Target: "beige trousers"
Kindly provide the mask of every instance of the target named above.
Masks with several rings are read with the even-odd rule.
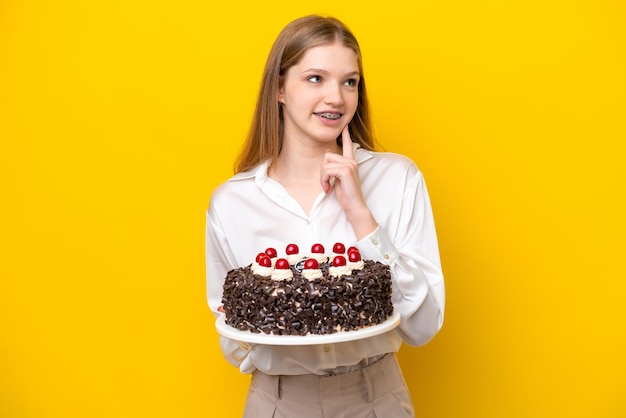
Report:
[[[395,355],[391,352],[375,363],[360,370],[332,376],[303,375],[289,376],[273,376],[258,372],[254,372],[248,394],[243,418],[396,418],[415,417],[410,395]]]

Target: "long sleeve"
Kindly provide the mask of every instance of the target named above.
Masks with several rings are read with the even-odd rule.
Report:
[[[226,273],[236,265],[235,260],[223,230],[220,226],[216,215],[212,213],[211,207],[206,213],[206,238],[205,242],[207,297],[209,306],[216,317],[223,314],[218,311],[218,307],[222,305],[222,291],[224,280]],[[250,345],[220,336],[220,346],[226,360],[234,366],[239,367],[251,349]]]
[[[423,345],[433,338],[443,325],[445,298],[444,283],[432,210],[426,186],[421,172],[417,171],[408,179],[404,188],[398,216],[392,218],[395,227],[379,226],[373,233],[363,239],[357,244],[366,257],[391,265],[393,280],[393,298],[394,306],[401,314],[400,330],[403,338],[409,345]],[[388,231],[394,231],[396,235],[390,236]]]

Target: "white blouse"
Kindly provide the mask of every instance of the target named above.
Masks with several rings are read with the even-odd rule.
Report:
[[[228,270],[251,264],[258,253],[271,246],[284,256],[287,243],[298,244],[301,254],[308,255],[313,244],[321,243],[330,253],[335,242],[358,246],[364,259],[372,259],[388,264],[392,272],[392,301],[401,318],[400,327],[383,334],[355,341],[332,344],[304,346],[284,346],[248,344],[221,337],[221,348],[226,359],[245,373],[251,373],[256,369],[268,374],[325,374],[340,367],[355,365],[370,357],[398,351],[403,340],[410,345],[422,345],[432,339],[443,325],[445,294],[436,233],[430,200],[422,174],[411,160],[401,155],[366,151],[353,143],[363,194],[367,204],[379,226],[374,232],[357,242],[352,228],[334,194],[319,194],[308,215],[280,184],[267,176],[268,162],[249,171],[237,174],[216,189],[211,197],[206,224],[206,263],[208,304],[215,315],[219,316],[224,279]]]

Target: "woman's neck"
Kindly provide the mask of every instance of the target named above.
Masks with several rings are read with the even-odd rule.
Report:
[[[287,191],[300,205],[308,215],[311,211],[313,203],[322,190],[320,179],[321,166],[326,152],[329,148],[319,147],[308,147],[304,146],[292,147],[284,144],[280,154],[277,159],[272,162],[268,169],[268,176],[282,185]],[[332,151],[336,152],[337,145],[333,143],[334,147],[329,147]]]
[[[308,182],[313,181],[319,183],[321,166],[325,155],[327,151],[339,153],[342,152],[336,143],[327,144],[293,144],[288,141],[284,141],[279,157],[271,164],[268,175],[273,178],[284,184],[291,180],[306,181]]]

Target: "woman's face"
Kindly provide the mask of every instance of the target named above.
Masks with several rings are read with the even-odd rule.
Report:
[[[310,48],[298,63],[287,70],[278,97],[282,106],[284,121],[284,140],[313,141],[326,143],[334,142],[352,118],[356,110],[358,102],[358,85],[360,77],[357,55],[353,50],[337,43]]]

